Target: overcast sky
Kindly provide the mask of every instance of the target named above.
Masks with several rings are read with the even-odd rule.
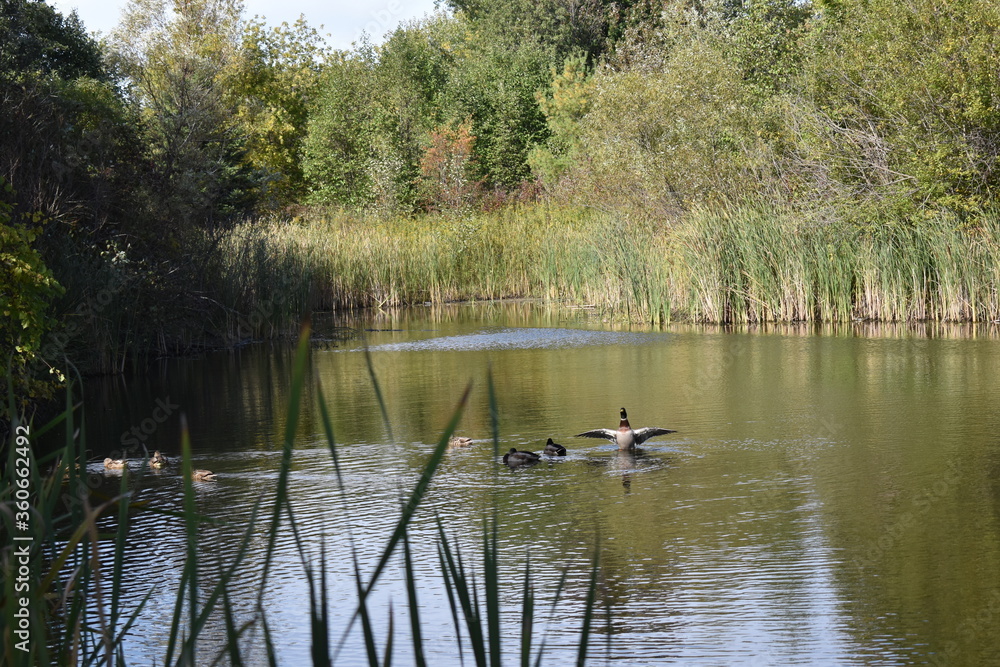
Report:
[[[365,31],[377,42],[381,42],[384,34],[403,22],[434,12],[435,0],[243,0],[247,18],[257,15],[265,17],[268,25],[276,26],[284,22],[292,23],[303,14],[311,27],[318,29],[322,25],[321,35],[329,35],[327,43],[336,48],[348,48]],[[48,0],[62,13],[67,14],[75,9],[88,31],[108,34],[117,24],[121,10],[127,4],[126,0]]]

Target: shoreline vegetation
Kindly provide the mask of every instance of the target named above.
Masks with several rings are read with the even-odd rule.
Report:
[[[658,325],[669,322],[995,321],[1000,318],[997,190],[1000,184],[999,6],[991,0],[898,3],[891,0],[604,1],[578,6],[565,0],[448,0],[439,11],[343,50],[331,49],[305,20],[273,27],[260,17],[247,18],[241,0],[131,0],[117,28],[97,42],[74,13],[65,17],[46,3],[11,0],[0,14],[0,239],[1,340],[20,409],[51,399],[72,366],[85,373],[120,373],[154,358],[241,340],[291,334],[305,312],[469,299],[526,297],[593,306],[610,320]]]
[[[873,321],[884,322],[1000,322],[1000,216],[990,213],[964,224],[946,214],[871,228],[827,224],[792,211],[769,210],[756,206],[691,212],[669,224],[661,219],[637,219],[597,210],[536,204],[505,208],[497,212],[424,216],[420,218],[365,218],[342,213],[313,213],[294,220],[239,224],[222,239],[216,281],[229,311],[250,312],[261,303],[284,306],[267,310],[270,317],[238,321],[256,338],[286,327],[303,311],[391,307],[430,302],[532,298],[573,305],[590,304],[611,320],[657,325],[673,321],[718,324]]]
[[[292,335],[306,313],[473,299],[541,298],[559,304],[590,305],[609,321],[658,326],[671,322],[746,324],[769,322],[995,322],[1000,320],[1000,80],[1000,5],[990,0],[895,2],[891,0],[637,1],[449,0],[433,13],[338,51],[304,20],[273,27],[262,17],[247,18],[241,0],[129,0],[117,28],[97,41],[75,14],[63,15],[45,2],[11,0],[0,9],[0,313],[0,381],[12,381],[18,411],[51,401],[70,373],[121,373],[157,358],[244,340]]]
[[[14,535],[15,430],[65,390],[66,410],[38,431],[65,425],[65,449],[54,479],[30,473],[39,544],[30,557],[35,663],[114,662],[135,613],[119,605],[130,498],[124,480],[119,497],[93,502],[73,464],[87,446],[67,378],[143,367],[151,359],[225,342],[288,335],[309,311],[378,308],[431,301],[536,297],[562,304],[590,304],[611,320],[658,326],[671,322],[1000,321],[1000,4],[993,0],[697,0],[445,0],[434,13],[342,50],[330,48],[305,19],[275,27],[246,15],[241,0],[128,0],[117,28],[97,41],[77,17],[35,0],[0,2],[0,303],[0,438],[5,478],[3,532]],[[463,621],[478,664],[500,663],[497,539],[486,523],[482,546],[485,589],[480,592],[440,531],[440,556],[457,628]],[[225,581],[200,599],[194,492],[185,482],[187,559],[177,598],[166,663],[194,664],[196,642],[212,608],[225,614],[233,664],[242,661]],[[406,527],[461,409],[438,445],[381,559],[407,549]],[[314,664],[330,664],[326,607],[321,585],[310,601]],[[290,426],[267,536],[272,546],[284,513],[293,525],[286,490],[294,431]],[[578,664],[585,662],[599,572],[596,554],[582,622]],[[364,583],[358,570],[359,608],[370,664],[379,664],[365,603],[378,571]],[[114,554],[99,552],[98,510],[118,508]],[[521,664],[543,650],[530,647],[533,587],[524,579]],[[309,345],[301,341],[288,423],[295,423]],[[84,626],[90,593],[97,593],[100,626]],[[17,657],[8,624],[3,655]],[[13,604],[13,578],[5,575],[5,604]],[[418,618],[412,618],[415,655],[421,652]],[[8,574],[15,563],[7,545],[0,554]],[[252,619],[267,633],[263,611]]]

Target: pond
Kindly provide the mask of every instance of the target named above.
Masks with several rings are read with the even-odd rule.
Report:
[[[348,323],[365,335],[345,341],[322,336],[335,330],[318,323],[290,480],[291,503],[310,567],[326,567],[333,646],[339,642],[357,605],[354,557],[365,577],[371,573],[408,497],[469,381],[474,388],[456,432],[475,442],[445,455],[410,530],[425,648],[430,664],[460,664],[456,632],[438,566],[438,523],[480,576],[484,520],[497,516],[505,664],[517,663],[521,592],[527,567],[535,592],[535,647],[544,640],[546,665],[574,662],[595,546],[599,548],[598,613],[589,655],[589,664],[1000,664],[1000,341],[994,328],[777,326],[747,331],[676,325],[661,329],[613,327],[586,311],[552,310],[530,303],[413,308]],[[86,392],[87,445],[101,461],[132,437],[171,456],[172,466],[145,476],[139,498],[161,509],[181,511],[180,415],[189,423],[195,466],[217,472],[218,480],[195,484],[199,512],[216,519],[198,532],[205,587],[236,551],[256,502],[273,498],[287,413],[293,349],[263,344],[166,362],[141,378],[87,381]],[[124,646],[135,665],[162,661],[185,553],[182,520],[151,512],[136,512],[127,555],[126,610],[154,590]],[[261,583],[267,521],[260,521],[230,595],[237,623],[253,619],[259,595],[281,665],[309,663],[308,587],[295,537],[283,528],[267,578]],[[402,556],[394,556],[369,602],[376,638],[384,646],[392,613],[397,661],[412,663]],[[611,442],[572,436],[588,429],[616,426],[623,405],[633,426],[661,426],[677,432],[648,440],[635,455],[619,452]],[[550,436],[569,452],[523,469],[508,469],[494,453],[487,377],[492,377],[498,411],[499,447],[540,451]],[[198,645],[205,665],[213,660],[225,636],[224,618],[216,615]],[[338,653],[337,665],[368,664],[357,622]],[[343,488],[339,485],[318,409],[318,383],[332,419]],[[265,663],[263,636],[255,624],[243,644],[247,664]],[[93,463],[87,469],[113,491],[119,474]],[[388,417],[384,422],[363,349],[366,343]],[[464,627],[461,652],[472,662]]]

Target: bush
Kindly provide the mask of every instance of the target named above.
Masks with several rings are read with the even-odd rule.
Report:
[[[9,380],[22,409],[34,399],[51,398],[56,380],[63,381],[62,373],[50,366],[53,374],[39,375],[39,369],[45,367],[46,361],[41,356],[43,336],[55,325],[50,312],[53,301],[65,291],[55,279],[37,251],[32,246],[39,233],[38,216],[17,222],[11,219],[12,205],[6,202],[14,198],[13,189],[0,178],[0,284],[0,349],[11,352],[0,360],[0,385],[7,385]],[[7,402],[3,400],[3,407],[0,412],[5,421],[10,419]]]

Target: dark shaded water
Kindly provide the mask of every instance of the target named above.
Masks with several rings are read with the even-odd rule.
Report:
[[[359,340],[313,347],[310,379],[321,382],[332,417],[345,490],[340,493],[312,390],[294,453],[290,495],[314,567],[324,547],[335,643],[356,605],[351,552],[370,573],[423,466],[469,379],[475,388],[458,432],[478,441],[470,448],[449,453],[415,519],[411,537],[422,587],[418,590],[430,664],[458,664],[454,627],[437,570],[437,516],[476,568],[484,518],[496,511],[499,521],[507,661],[515,664],[523,565],[529,555],[536,592],[536,644],[544,637],[550,665],[574,661],[592,552],[601,544],[600,599],[611,607],[610,632],[602,617],[591,651],[591,664],[1000,664],[1000,344],[995,331],[844,328],[818,331],[797,327],[738,333],[699,328],[609,330],[581,315],[521,305],[412,310],[366,322],[368,345],[390,419],[392,438],[383,424]],[[121,448],[122,435],[135,426],[149,448],[179,456],[179,414],[188,417],[197,466],[218,472],[218,482],[196,484],[200,512],[222,520],[199,533],[208,587],[217,562],[231,558],[255,503],[274,494],[286,413],[292,351],[264,345],[167,363],[146,378],[87,385],[88,444],[100,460]],[[129,605],[156,588],[125,648],[136,665],[162,659],[185,553],[180,520],[142,511],[135,515],[127,568]],[[300,665],[309,658],[308,592],[296,543],[285,529],[262,596],[281,664]],[[491,371],[498,399],[501,448],[540,449],[548,436],[567,446],[570,455],[523,470],[509,471],[493,454],[486,379]],[[391,600],[400,660],[407,655],[408,620],[400,564],[395,558],[371,603],[378,639],[385,642]],[[619,407],[627,406],[633,426],[661,425],[679,432],[652,440],[635,456],[622,455],[605,441],[569,437],[586,429],[616,426]],[[240,621],[253,618],[267,533],[263,522],[231,596]],[[183,507],[178,465],[147,476],[140,497],[168,510]],[[364,645],[355,631],[347,640],[337,664],[365,664]],[[221,616],[208,628],[201,646],[206,665],[225,630]],[[259,631],[245,641],[249,665],[265,660]],[[550,607],[563,568],[569,569],[562,601]],[[95,463],[92,472],[118,480]]]

